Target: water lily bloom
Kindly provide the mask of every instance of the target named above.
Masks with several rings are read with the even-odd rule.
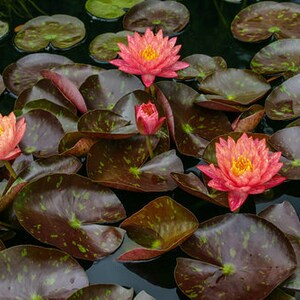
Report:
[[[25,132],[26,126],[25,120],[26,119],[22,118],[16,121],[16,115],[12,112],[7,116],[2,116],[0,113],[0,160],[7,161],[11,160],[17,157],[22,153],[18,145],[23,136]]]
[[[201,165],[197,166],[202,172],[211,178],[207,185],[217,190],[228,192],[228,201],[231,211],[237,210],[245,201],[249,194],[258,194],[283,182],[287,178],[277,174],[283,164],[279,160],[281,156],[281,152],[270,153],[266,145],[265,139],[255,139],[248,137],[245,132],[236,142],[230,137],[226,140],[220,138],[219,143],[216,143],[216,155],[218,167],[212,164],[208,165]]]
[[[122,43],[118,43],[120,51],[118,53],[121,58],[111,60],[110,63],[118,67],[120,70],[130,74],[140,75],[144,84],[147,88],[151,86],[157,76],[168,78],[173,78],[177,77],[176,71],[183,69],[189,66],[189,64],[185,62],[179,62],[180,55],[177,55],[182,45],[175,45],[177,38],[175,37],[170,39],[167,37],[163,37],[163,33],[160,29],[156,35],[148,28],[147,28],[144,35],[140,36],[136,31],[133,36],[127,34],[128,43],[128,47]]]
[[[150,135],[154,134],[159,130],[163,123],[166,118],[167,117],[161,117],[159,120],[159,117],[157,109],[155,105],[149,100],[147,104],[137,105],[135,107],[135,115],[137,127],[139,132],[144,135]]]

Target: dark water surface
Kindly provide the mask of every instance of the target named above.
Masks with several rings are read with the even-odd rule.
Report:
[[[229,67],[242,68],[249,68],[249,63],[254,54],[270,41],[263,43],[251,44],[243,43],[233,39],[230,30],[230,23],[243,4],[238,5],[217,0],[188,0],[182,1],[191,13],[190,23],[185,30],[178,38],[178,43],[182,44],[181,53],[182,57],[197,53],[205,54],[211,56],[222,56],[226,61]],[[92,265],[87,271],[91,283],[112,283],[134,288],[137,293],[143,289],[158,300],[166,300],[187,299],[176,287],[173,277],[173,272],[176,262],[176,256],[183,255],[178,248],[153,261],[138,263],[128,263],[124,264],[117,262],[116,258],[120,253],[120,251]],[[67,51],[55,51],[50,48],[46,52],[60,54],[68,57],[78,63],[86,63],[108,68],[110,66],[97,63],[89,56],[88,48],[91,41],[98,35],[105,32],[115,32],[123,30],[121,20],[116,22],[108,22],[92,19],[84,10],[84,0],[44,0],[37,2],[40,7],[50,15],[57,14],[68,14],[79,18],[85,23],[87,32],[85,42]],[[204,202],[189,195],[180,190],[176,190],[169,194],[177,201],[183,204],[197,214],[200,222],[217,214],[221,214],[227,211]],[[297,181],[285,183],[274,189],[273,202],[291,201],[295,208],[300,212],[300,190],[297,186]],[[27,54],[16,50],[12,44],[13,32],[0,42],[0,73],[9,64]],[[142,207],[150,200],[154,199],[159,195],[148,195],[136,193],[122,192],[118,191],[117,193],[125,207],[128,215]],[[7,92],[0,97],[0,112],[6,114],[13,109],[14,99]],[[265,119],[259,129],[268,133],[272,133],[272,127],[276,126],[269,120]],[[265,199],[261,197],[257,206],[258,211],[271,203],[265,203]],[[26,19],[11,20],[11,28],[24,23]],[[196,164],[197,160],[191,160],[190,165]],[[247,1],[248,5],[256,1]],[[284,1],[299,3],[298,1]],[[40,15],[35,12],[35,16]]]

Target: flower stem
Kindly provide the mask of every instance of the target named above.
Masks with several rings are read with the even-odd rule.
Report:
[[[5,166],[6,168],[9,172],[11,176],[15,179],[17,178],[17,174],[16,173],[13,169],[9,161],[4,161]]]
[[[150,160],[151,159],[154,157],[153,152],[151,141],[150,136],[148,135],[146,135],[146,142],[148,150],[150,156]]]

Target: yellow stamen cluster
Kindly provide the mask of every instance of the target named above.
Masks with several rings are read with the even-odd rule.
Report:
[[[147,45],[145,49],[140,52],[141,57],[147,61],[153,60],[156,59],[159,55],[152,46],[153,45]]]
[[[247,171],[253,171],[253,166],[251,161],[247,158],[242,155],[240,155],[236,161],[233,157],[231,167],[231,171],[235,176],[239,176],[243,174]]]

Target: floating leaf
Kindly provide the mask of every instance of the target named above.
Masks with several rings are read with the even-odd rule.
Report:
[[[7,22],[4,22],[0,20],[0,40],[4,37],[5,37],[9,30],[9,26]]]
[[[134,299],[135,300],[155,300],[155,298],[154,298],[148,294],[144,291],[141,291],[141,293],[140,291]]]
[[[196,78],[200,81],[201,81],[216,71],[220,69],[225,69],[227,68],[227,64],[225,60],[221,57],[211,57],[207,55],[201,54],[194,54],[189,56],[182,59],[182,61],[189,63],[189,67],[181,70],[177,71],[178,77],[178,79],[187,79]]]
[[[0,95],[4,92],[5,88],[6,88],[4,84],[2,75],[0,75]]]
[[[201,82],[199,86],[200,91],[218,96],[215,98],[211,96],[213,100],[233,105],[237,104],[246,105],[250,104],[256,101],[265,95],[269,91],[271,87],[269,83],[267,83],[265,79],[259,76],[253,72],[249,70],[236,69],[232,68],[227,68],[229,69],[219,70]]]
[[[114,300],[120,299],[125,300],[132,300],[134,292],[132,288],[130,289],[125,288],[119,285],[109,284],[94,284],[96,285],[91,285],[83,288],[77,291],[73,294],[66,300],[91,300],[93,299]]]
[[[130,31],[119,31],[121,32],[113,33],[109,32],[98,35],[97,37],[93,39],[89,46],[89,51],[92,58],[97,61],[103,62],[107,62],[117,57],[119,49],[118,44],[119,43],[127,44],[127,35],[132,34]]]
[[[68,297],[76,290],[88,285],[88,279],[84,270],[75,259],[63,251],[35,246],[23,245],[19,245],[1,251],[0,254],[1,275],[0,290],[1,297],[4,299],[64,299]]]
[[[195,299],[216,299],[216,295],[221,295],[225,299],[263,299],[278,285],[290,276],[296,268],[296,259],[294,251],[290,243],[282,232],[272,224],[265,220],[254,215],[246,214],[227,214],[213,218],[199,225],[199,229],[186,241],[181,246],[182,250],[197,260],[186,258],[178,258],[175,273],[175,278],[178,286],[186,295]]]
[[[55,246],[66,251],[75,257],[92,261],[100,259],[114,252],[120,245],[122,241],[124,232],[120,229],[112,226],[98,225],[93,223],[109,223],[119,221],[125,217],[125,211],[121,203],[117,197],[112,191],[97,184],[84,177],[74,174],[52,174],[54,175],[45,176],[28,184],[16,198],[14,204],[14,210],[21,225],[32,235],[38,240]]]
[[[6,87],[12,94],[18,95],[24,90],[31,87],[36,83],[42,78],[40,71],[44,69],[49,69],[55,66],[59,65],[72,63],[72,61],[66,57],[60,55],[43,53],[38,53],[34,54],[31,54],[23,57],[11,64],[6,67],[3,72],[3,79]]]
[[[276,120],[286,120],[295,118],[300,116],[300,105],[299,101],[300,95],[300,73],[287,80],[280,85],[274,88],[266,99],[265,104],[265,108],[267,116],[271,119]]]
[[[300,38],[300,33],[298,29],[300,26],[300,5],[295,3],[287,3],[289,2],[280,3],[273,1],[260,1],[262,2],[250,5],[237,14],[231,24],[231,29],[233,36],[239,40],[246,42],[255,42],[267,39],[273,35],[278,39],[285,38]]]
[[[181,3],[174,1],[147,0],[140,3],[131,8],[126,14],[123,19],[123,25],[124,29],[132,31],[143,32],[149,27],[151,29],[157,31],[161,28],[165,34],[172,34],[177,33],[181,31],[185,28],[189,21],[190,15],[189,10]]]
[[[86,10],[92,15],[99,18],[106,19],[116,19],[124,15],[126,10],[130,8],[143,0],[113,0],[115,1],[108,0],[110,1],[104,0],[87,0],[85,6]]]
[[[59,49],[69,49],[82,41],[86,34],[84,23],[80,19],[68,15],[59,14],[51,16],[40,16],[30,20],[24,24],[20,31],[19,30],[14,39],[15,44],[20,50],[31,52],[36,52],[48,47],[49,45]]]
[[[198,225],[197,219],[191,212],[181,205],[176,202],[171,198],[166,196],[162,196],[150,202],[140,210],[123,221],[120,226],[126,230],[129,237],[131,239],[142,247],[129,250],[119,256],[118,260],[125,261],[133,261],[149,259],[156,257],[174,248],[181,243],[197,229]]]
[[[279,288],[275,288],[277,289],[273,290],[271,294],[266,298],[264,299],[267,300],[295,300],[297,299],[292,296],[286,293],[282,290]]]
[[[300,73],[300,39],[285,39],[273,42],[261,49],[252,59],[250,63],[251,69],[255,72],[261,74],[267,75],[278,74],[282,74],[287,77],[291,77],[299,73]]]

